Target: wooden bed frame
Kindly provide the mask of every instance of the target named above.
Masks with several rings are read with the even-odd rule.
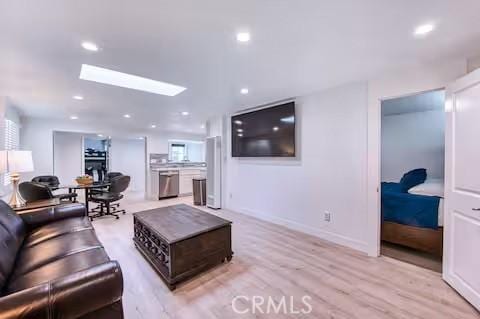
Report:
[[[409,247],[441,257],[443,253],[443,227],[439,227],[435,231],[434,229],[424,228],[383,221],[381,231],[381,239],[384,241]]]

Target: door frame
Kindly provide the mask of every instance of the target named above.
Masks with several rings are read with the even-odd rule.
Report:
[[[466,63],[463,60],[458,62],[446,63],[434,66],[422,67],[393,74],[388,77],[370,81],[368,82],[367,129],[367,169],[366,184],[367,190],[366,194],[367,224],[367,231],[365,236],[367,252],[369,256],[376,257],[380,256],[381,228],[380,188],[381,178],[380,174],[381,166],[380,167],[381,151],[380,147],[381,141],[381,102],[387,99],[445,88],[449,84],[467,73]]]
[[[413,93],[405,94],[398,96],[380,99],[380,108],[379,129],[380,127],[379,134],[379,141],[380,143],[378,147],[379,151],[379,177],[377,197],[378,197],[378,202],[381,203],[381,179],[382,153],[382,117],[381,115],[383,102],[400,98],[413,96],[433,92],[442,91],[445,93],[445,97],[443,105],[443,109],[445,113],[446,93],[446,87],[438,88],[419,92]],[[381,227],[382,223],[381,214],[381,204],[380,205],[377,212],[378,216],[378,221],[380,225],[380,235],[378,239],[378,244],[381,251]],[[445,144],[445,140],[446,136],[444,139],[444,146]],[[445,180],[443,184],[445,185]],[[378,254],[381,255],[381,252]],[[443,261],[443,256],[442,259]]]

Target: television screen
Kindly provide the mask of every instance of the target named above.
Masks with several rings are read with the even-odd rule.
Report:
[[[283,104],[238,115],[231,117],[232,137],[232,157],[295,157],[295,102],[290,102]]]

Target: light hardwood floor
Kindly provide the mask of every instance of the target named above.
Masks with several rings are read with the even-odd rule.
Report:
[[[170,292],[155,272],[134,247],[132,240],[133,230],[133,212],[180,203],[191,203],[190,197],[160,201],[149,201],[130,195],[121,204],[129,211],[118,220],[109,217],[94,221],[94,226],[110,257],[120,262],[124,278],[124,296],[123,301],[126,319],[184,318],[188,319],[203,318],[402,318],[480,318],[479,314],[452,289],[442,281],[440,274],[385,257],[371,258],[359,252],[327,242],[317,238],[247,216],[224,210],[215,211],[203,208],[207,211],[233,221],[233,248],[235,255],[230,263],[221,265],[179,286],[174,292]],[[256,295],[273,298],[278,302],[282,296],[294,296],[294,309],[302,308],[301,297],[307,295],[311,297],[312,312],[308,314],[261,314],[257,308],[256,313],[236,314],[232,308],[232,300],[236,295],[251,298]],[[243,299],[238,304],[238,309],[245,310],[250,304]]]

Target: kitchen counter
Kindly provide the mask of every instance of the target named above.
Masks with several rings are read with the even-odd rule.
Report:
[[[150,180],[151,186],[151,194],[150,198],[154,199],[158,199],[159,185],[159,173],[167,171],[179,171],[179,196],[187,196],[192,194],[193,190],[193,184],[192,179],[197,178],[206,177],[206,166],[180,166],[178,167],[160,167],[150,168],[151,174]]]

